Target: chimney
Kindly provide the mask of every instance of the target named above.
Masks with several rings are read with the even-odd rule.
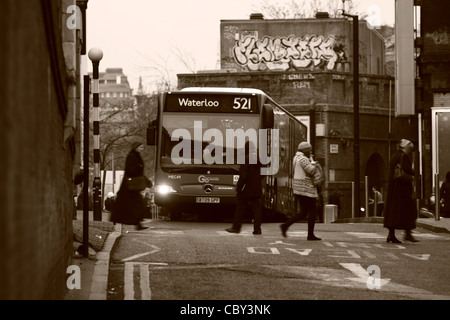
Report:
[[[264,20],[264,17],[262,13],[252,13],[250,16],[250,20]]]
[[[315,19],[325,19],[329,18],[329,13],[327,12],[317,12],[315,17],[317,18]]]

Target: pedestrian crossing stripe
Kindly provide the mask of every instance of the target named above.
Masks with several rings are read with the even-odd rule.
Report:
[[[386,235],[380,235],[376,233],[371,233],[353,232],[347,232],[345,233],[354,236],[358,238],[365,239],[377,239],[386,238]]]

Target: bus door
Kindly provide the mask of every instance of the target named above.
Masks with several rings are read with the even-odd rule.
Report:
[[[438,188],[444,180],[447,172],[450,171],[450,139],[447,138],[450,136],[450,105],[446,108],[432,108],[432,150],[433,186],[433,192],[436,192],[436,175],[438,175]]]

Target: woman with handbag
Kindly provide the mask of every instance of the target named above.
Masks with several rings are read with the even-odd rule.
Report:
[[[298,150],[293,160],[293,165],[294,171],[293,184],[294,194],[296,198],[295,201],[300,203],[301,213],[300,215],[295,209],[293,216],[284,223],[280,225],[281,232],[284,237],[287,237],[286,232],[291,225],[299,220],[302,215],[307,215],[308,223],[308,231],[307,240],[322,240],[314,235],[314,229],[316,217],[316,199],[318,196],[317,188],[314,184],[312,178],[316,169],[316,162],[312,160],[311,155],[312,147],[310,143],[303,141],[298,146]]]
[[[389,182],[384,214],[384,227],[388,229],[389,233],[387,238],[387,242],[398,243],[402,242],[395,237],[395,229],[401,229],[405,230],[404,241],[418,242],[411,234],[411,230],[415,228],[415,221],[417,217],[417,212],[416,205],[413,198],[413,183],[414,171],[409,156],[415,146],[409,140],[403,139],[397,144],[397,152],[392,156],[390,161]]]
[[[140,153],[144,150],[144,145],[139,142],[134,142],[129,153],[128,153],[125,164],[124,176],[114,204],[111,220],[115,223],[119,223],[131,225],[136,225],[138,229],[143,229],[147,228],[142,223],[147,211],[146,204],[141,192],[146,188],[152,188],[152,183],[144,174],[144,162]]]

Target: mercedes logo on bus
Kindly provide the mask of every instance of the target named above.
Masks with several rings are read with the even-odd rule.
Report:
[[[205,184],[203,188],[205,193],[210,194],[213,190],[213,186],[209,184]]]

